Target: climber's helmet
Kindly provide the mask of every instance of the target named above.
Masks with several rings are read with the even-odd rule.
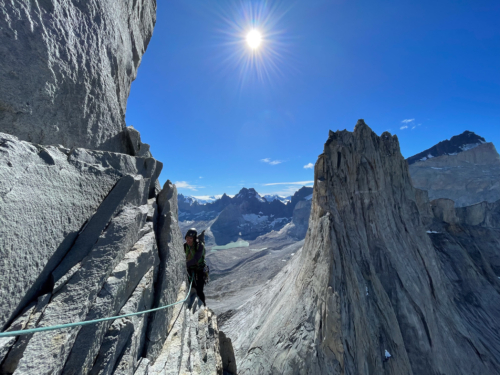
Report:
[[[189,237],[193,237],[195,240],[197,236],[197,232],[195,228],[192,228],[188,230],[186,234],[185,238]]]

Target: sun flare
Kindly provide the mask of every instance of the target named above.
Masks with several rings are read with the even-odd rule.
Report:
[[[217,49],[217,60],[221,62],[221,71],[225,75],[235,70],[239,71],[240,88],[249,83],[258,81],[263,82],[270,82],[284,74],[284,69],[290,69],[291,55],[290,42],[292,38],[290,32],[285,29],[282,21],[290,6],[289,2],[281,1],[274,2],[262,1],[249,2],[245,0],[231,2],[232,6],[217,9],[216,17],[223,21],[217,23],[223,26],[219,30],[221,39],[220,48]]]
[[[262,40],[262,36],[260,32],[254,29],[249,32],[246,37],[247,43],[252,49],[257,49],[260,45]]]

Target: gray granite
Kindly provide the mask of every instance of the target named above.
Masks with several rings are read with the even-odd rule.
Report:
[[[20,1],[0,0],[0,58],[2,62],[0,69],[0,131],[14,135],[21,139],[39,144],[62,145],[69,148],[80,147],[133,154],[133,147],[125,123],[125,112],[131,84],[135,78],[142,57],[151,38],[156,20],[156,0],[125,0],[121,1],[103,0],[69,1]]]

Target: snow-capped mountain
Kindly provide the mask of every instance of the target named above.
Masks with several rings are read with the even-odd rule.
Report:
[[[217,244],[225,244],[238,239],[252,240],[261,235],[268,233],[273,230],[278,231],[291,221],[294,216],[294,209],[300,201],[309,201],[313,189],[309,187],[302,187],[292,196],[285,200],[276,199],[269,201],[265,199],[253,188],[242,188],[233,198],[225,194],[215,201],[202,204],[192,197],[186,197],[181,194],[178,195],[179,217],[180,222],[196,227],[197,225],[206,226],[200,230],[209,226]],[[303,206],[306,210],[305,216],[309,216],[310,204]]]
[[[251,188],[250,189],[242,188],[240,191],[234,198],[243,199],[256,199],[260,202],[266,202],[266,200],[261,196],[257,193],[255,189]]]
[[[266,201],[271,202],[275,200],[282,201],[280,202],[286,203],[290,201],[291,200],[291,196],[285,197],[277,195],[264,195],[263,197]]]
[[[187,203],[191,205],[195,202],[196,202],[201,205],[214,202],[222,197],[222,195],[202,196],[185,196],[181,194],[179,194],[179,198],[177,199],[183,199],[185,203]]]
[[[470,131],[466,131],[463,133],[453,137],[449,140],[443,141],[426,150],[407,159],[409,165],[444,155],[457,155],[457,154],[474,148],[486,142],[484,138]]]

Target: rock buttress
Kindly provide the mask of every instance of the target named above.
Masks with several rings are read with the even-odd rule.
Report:
[[[421,193],[411,185],[407,164],[400,153],[397,137],[386,133],[378,136],[360,119],[353,132],[331,132],[323,153],[316,164],[313,202],[308,234],[302,251],[270,283],[243,306],[222,327],[231,337],[235,348],[239,374],[428,374],[500,374],[498,351],[500,343],[493,332],[498,332],[498,324],[492,319],[475,319],[472,323],[470,311],[474,311],[476,316],[498,316],[500,301],[498,293],[489,293],[490,303],[479,304],[458,294],[454,284],[460,282],[473,293],[481,291],[464,276],[458,280],[450,278],[450,268],[462,267],[464,263],[443,262],[429,238],[421,219],[418,207],[423,206]]]

